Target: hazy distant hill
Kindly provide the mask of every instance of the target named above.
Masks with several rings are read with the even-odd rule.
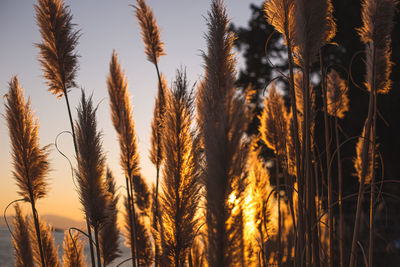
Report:
[[[75,227],[79,228],[84,229],[86,228],[86,224],[82,221],[79,221],[71,219],[66,217],[48,214],[40,217],[43,219],[49,224],[53,226],[54,228],[59,229],[67,229],[71,227]],[[5,217],[1,217],[0,222],[0,227],[5,227],[6,225],[4,218]],[[7,220],[10,225],[11,226],[12,226],[13,216],[7,216]]]

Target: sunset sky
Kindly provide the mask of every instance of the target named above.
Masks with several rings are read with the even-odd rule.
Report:
[[[150,146],[150,127],[157,84],[156,74],[153,65],[146,60],[143,43],[140,36],[140,30],[130,4],[135,4],[134,0],[94,0],[78,1],[67,0],[73,15],[73,21],[81,31],[82,35],[77,50],[80,55],[77,82],[87,93],[93,93],[94,102],[99,105],[97,116],[99,126],[103,134],[103,147],[107,157],[107,162],[117,179],[118,187],[125,183],[119,164],[119,145],[110,117],[106,81],[112,50],[115,49],[127,74],[141,159],[142,173],[150,183],[155,179],[155,171],[148,158],[148,153]],[[38,60],[38,50],[33,44],[41,41],[34,15],[34,0],[1,0],[0,5],[0,93],[2,97],[8,90],[8,83],[13,75],[18,75],[20,82],[25,90],[25,97],[30,97],[32,106],[40,123],[40,140],[42,145],[53,144],[56,136],[63,131],[69,131],[70,127],[64,98],[58,99],[47,90]],[[203,74],[201,52],[205,47],[204,33],[206,29],[205,16],[209,7],[209,1],[203,0],[147,0],[148,5],[152,7],[158,23],[162,31],[161,37],[165,44],[166,55],[160,59],[160,69],[166,76],[169,83],[174,79],[176,69],[182,66],[186,67],[189,80],[193,83],[199,80]],[[83,214],[71,176],[69,164],[52,145],[50,160],[52,170],[49,176],[50,190],[46,198],[39,200],[38,209],[40,214],[52,214],[81,219]],[[18,198],[16,185],[13,178],[8,130],[4,117],[2,115],[0,125],[0,210],[2,211],[9,202]],[[250,17],[250,3],[260,4],[262,0],[225,0],[229,16],[236,25],[245,26]],[[59,147],[70,159],[74,159],[72,140],[69,135],[65,134],[59,137]],[[71,106],[75,115],[80,93],[80,88],[73,88],[70,93]],[[4,99],[1,100],[0,113],[4,115]]]

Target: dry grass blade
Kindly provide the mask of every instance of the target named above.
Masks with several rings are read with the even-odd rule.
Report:
[[[105,183],[106,191],[110,194],[109,202],[107,205],[108,209],[106,221],[100,230],[99,236],[101,253],[103,260],[104,266],[108,265],[115,259],[121,256],[121,252],[119,248],[120,238],[119,236],[120,234],[117,223],[117,219],[118,211],[117,206],[119,198],[116,193],[116,188],[115,179],[111,171],[107,168],[105,179]]]
[[[227,266],[235,264],[241,259],[239,243],[236,239],[240,229],[240,224],[236,224],[234,216],[232,212],[233,206],[228,204],[228,200],[238,185],[244,169],[246,153],[242,140],[246,122],[245,107],[245,100],[236,96],[235,79],[235,69],[236,61],[232,52],[234,35],[228,32],[228,20],[223,1],[213,0],[211,4],[211,10],[208,15],[208,32],[205,37],[207,42],[207,53],[203,54],[205,73],[204,78],[198,89],[197,102],[198,117],[197,121],[203,138],[204,150],[204,181],[206,189],[208,234],[208,258],[210,266]],[[240,192],[235,192],[238,198]]]
[[[96,110],[93,106],[92,97],[86,98],[85,93],[82,91],[81,103],[77,111],[78,117],[75,128],[78,148],[78,153],[79,157],[78,166],[76,173],[79,186],[79,197],[84,209],[86,217],[94,228],[98,228],[105,220],[107,216],[106,212],[109,195],[105,188],[103,180],[105,161],[105,157],[102,150],[101,143],[101,134],[97,131]]]
[[[164,48],[164,44],[161,40],[160,35],[160,31],[156,21],[154,17],[153,12],[147,5],[145,0],[137,0],[137,6],[135,6],[136,12],[136,16],[142,31],[142,37],[145,44],[145,53],[147,56],[148,60],[154,64],[158,64],[159,57],[165,55]]]
[[[84,253],[84,249],[85,243],[84,239],[81,238],[81,234],[78,232],[74,233],[71,238],[69,231],[65,231],[64,234],[63,250],[64,252],[62,259],[63,263],[63,267],[82,267],[86,266],[86,261]]]
[[[19,85],[18,78],[14,75],[9,84],[9,90],[6,96],[7,101],[5,105],[6,115],[11,143],[14,170],[13,174],[19,188],[18,194],[24,198],[28,202],[36,202],[36,200],[45,196],[48,192],[46,177],[49,171],[48,152],[48,146],[40,148],[38,134],[39,125],[32,112],[29,99],[25,104],[22,86]]]
[[[71,88],[76,86],[76,74],[78,67],[78,54],[74,51],[77,45],[80,34],[78,30],[73,30],[72,16],[69,10],[68,6],[64,5],[64,0],[38,0],[38,4],[35,5],[36,17],[36,22],[39,27],[42,38],[42,43],[36,45],[40,50],[39,58],[50,93],[51,92],[61,98]]]
[[[345,113],[349,110],[349,100],[347,95],[348,87],[346,83],[333,68],[327,75],[327,107],[328,113],[332,116],[338,117],[339,118],[343,118]]]
[[[56,247],[53,232],[54,232],[51,226],[46,223],[42,220],[39,221],[40,234],[42,242],[44,257],[46,266],[56,267],[60,267],[61,265],[58,258],[58,247]],[[35,262],[39,265],[41,265],[40,253],[37,240],[35,241],[33,246],[34,256]],[[30,222],[31,236],[34,236],[33,229],[34,229],[33,222]]]
[[[32,252],[31,236],[29,232],[29,224],[27,220],[23,215],[21,210],[18,204],[15,207],[14,227],[13,236],[16,238],[12,240],[13,242],[15,258],[14,267],[34,267],[33,250]]]

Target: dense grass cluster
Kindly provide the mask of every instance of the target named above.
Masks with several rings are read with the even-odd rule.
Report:
[[[362,27],[357,30],[365,47],[365,88],[369,93],[369,109],[355,149],[354,171],[359,181],[351,251],[344,251],[344,241],[341,147],[346,140],[339,134],[340,120],[350,111],[348,95],[349,82],[342,71],[323,61],[322,48],[332,41],[337,32],[331,0],[267,0],[264,5],[265,18],[282,36],[287,49],[289,72],[282,74],[289,84],[290,103],[286,104],[275,81],[269,84],[257,135],[245,135],[253,111],[249,100],[254,88],[250,88],[243,94],[238,93],[236,85],[236,60],[233,50],[234,34],[228,31],[229,21],[223,0],[212,0],[207,22],[208,30],[205,36],[208,48],[203,52],[204,74],[197,87],[191,89],[184,69],[179,69],[170,88],[159,69],[160,57],[165,55],[164,46],[154,14],[144,0],[137,0],[133,7],[142,32],[147,60],[155,66],[158,89],[153,116],[150,156],[156,170],[155,185],[148,185],[141,174],[133,110],[129,100],[128,83],[116,52],[112,52],[107,80],[112,122],[117,134],[120,147],[120,165],[124,172],[126,185],[124,193],[118,194],[113,174],[107,169],[93,102],[83,91],[76,120],[72,118],[67,93],[76,86],[75,78],[78,70],[78,56],[75,51],[80,34],[74,27],[69,9],[62,0],[39,0],[35,7],[37,23],[42,37],[39,47],[39,59],[50,93],[66,99],[77,162],[74,172],[87,225],[86,229],[72,228],[65,232],[62,263],[58,259],[51,228],[37,215],[36,202],[48,192],[47,176],[49,165],[47,148],[38,146],[38,121],[34,119],[29,101],[25,101],[17,76],[10,80],[6,104],[6,119],[9,127],[14,167],[13,173],[19,188],[20,201],[30,203],[33,217],[25,217],[17,204],[12,237],[15,251],[15,266],[85,266],[87,256],[92,267],[128,262],[134,266],[342,266],[374,266],[374,219],[376,170],[379,147],[376,141],[377,95],[389,93],[391,86],[391,33],[397,0],[362,0]],[[361,212],[367,185],[371,185],[368,252],[359,244]],[[323,113],[325,132],[325,148],[318,148],[315,139],[315,121],[319,112]],[[311,80],[311,64],[320,66],[321,87],[314,86]],[[125,237],[125,245],[131,249],[131,259],[120,258],[120,231]],[[274,158],[263,158],[263,146],[273,150]],[[117,224],[118,212],[124,212],[124,223]],[[84,255],[85,238],[90,248],[90,255]],[[327,198],[321,198],[322,185],[327,188]],[[325,154],[326,164],[319,160],[321,152]],[[124,201],[124,211],[118,210],[120,200]],[[322,107],[318,107],[317,95],[322,97]],[[338,190],[337,199],[333,193],[334,182]],[[335,218],[333,208],[337,206],[340,213]]]

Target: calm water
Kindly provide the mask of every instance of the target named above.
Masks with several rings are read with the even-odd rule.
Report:
[[[0,227],[0,267],[12,267],[14,260],[13,248],[11,240],[11,236],[7,228]],[[55,232],[54,235],[56,244],[58,248],[60,259],[62,258],[62,244],[64,236],[64,232]],[[122,256],[118,259],[116,259],[114,263],[108,266],[116,266],[117,264],[125,259],[130,257],[130,250],[121,243]],[[85,246],[85,254],[88,260],[89,248]],[[123,266],[132,266],[128,263],[120,265]]]

